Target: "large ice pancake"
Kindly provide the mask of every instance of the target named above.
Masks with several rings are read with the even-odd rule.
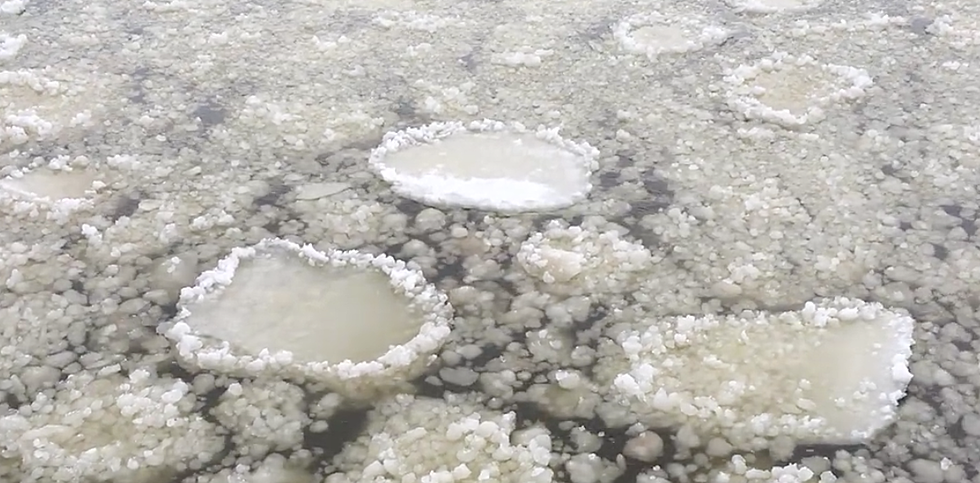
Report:
[[[14,169],[4,169],[5,176],[0,176],[0,212],[21,219],[43,219],[56,220],[63,223],[74,217],[93,210],[135,179],[133,169],[139,166],[138,160],[132,156],[124,155],[112,156],[102,159],[80,155],[76,156],[60,155],[46,158],[38,156]]]
[[[309,246],[303,247],[285,240],[271,239],[249,248],[235,249],[212,270],[200,275],[195,286],[182,290],[178,318],[164,333],[175,342],[181,359],[192,365],[238,375],[289,377],[320,381],[337,390],[354,396],[363,388],[366,393],[388,384],[396,385],[423,371],[448,335],[452,312],[445,296],[426,283],[420,271],[390,257],[347,251],[320,252]]]
[[[370,160],[372,166],[381,177],[392,184],[392,189],[400,195],[433,205],[456,206],[504,211],[528,211],[559,208],[571,205],[585,198],[591,189],[590,176],[595,166],[596,150],[585,143],[578,144],[561,138],[555,130],[542,129],[531,131],[518,124],[507,125],[494,121],[471,122],[466,128],[460,123],[438,123],[386,135],[381,145],[373,151]]]
[[[846,104],[865,96],[867,91],[874,83],[866,70],[854,66],[821,63],[809,55],[794,55],[784,52],[777,52],[751,65],[741,65],[729,72],[724,78],[729,87],[726,96],[729,107],[745,119],[755,119],[793,129],[819,122],[827,117],[827,111],[836,105]]]
[[[295,362],[307,363],[321,361],[326,356],[333,360],[349,360],[356,363],[370,361],[383,355],[389,348],[409,341],[417,334],[425,320],[410,307],[408,298],[395,293],[385,275],[378,271],[367,271],[351,267],[313,266],[298,258],[264,254],[242,262],[233,283],[226,287],[220,297],[200,301],[185,321],[202,334],[230,341],[255,354],[266,348],[269,352],[290,351]]]
[[[720,43],[732,33],[728,30],[717,25],[708,17],[693,13],[673,14],[651,11],[630,16],[617,24],[613,29],[613,34],[622,49],[633,54],[644,54],[651,58],[665,54],[684,54],[700,50]]]
[[[904,313],[890,311],[878,304],[840,298],[809,303],[800,311],[778,313],[746,312],[736,316],[686,316],[652,321],[622,332],[617,338],[628,360],[628,369],[616,377],[610,390],[645,423],[654,427],[688,427],[704,437],[722,435],[737,448],[762,449],[766,441],[779,436],[801,443],[851,444],[864,441],[895,418],[897,404],[912,376],[907,367],[912,345],[913,319]]]

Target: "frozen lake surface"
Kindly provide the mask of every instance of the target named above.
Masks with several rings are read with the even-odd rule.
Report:
[[[530,483],[801,482],[980,483],[980,234],[980,2],[914,0],[562,0],[254,0],[0,0],[0,480],[13,482],[228,483]]]

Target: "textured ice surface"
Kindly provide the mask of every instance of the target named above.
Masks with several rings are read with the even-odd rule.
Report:
[[[624,332],[617,337],[629,361],[629,370],[615,378],[612,389],[631,403],[643,422],[656,426],[690,425],[706,434],[720,432],[736,445],[745,445],[754,438],[789,437],[797,441],[840,444],[861,443],[894,419],[896,406],[911,378],[907,363],[911,353],[913,320],[909,316],[886,310],[879,305],[844,299],[807,304],[801,311],[776,314],[746,312],[738,316],[690,316],[649,321],[647,328]]]

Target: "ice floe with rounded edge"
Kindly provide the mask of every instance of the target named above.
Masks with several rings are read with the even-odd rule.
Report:
[[[723,0],[727,5],[735,11],[740,12],[763,14],[800,12],[816,8],[822,4],[824,0]]]
[[[343,450],[333,463],[342,471],[326,478],[325,483],[344,483],[370,481],[432,481],[447,482],[507,481],[527,483],[551,483],[555,477],[549,466],[553,456],[551,437],[546,429],[534,427],[518,432],[515,412],[501,413],[483,408],[473,396],[450,394],[443,399],[422,398],[411,395],[398,395],[381,403],[370,413],[368,426],[362,436]]]
[[[858,33],[871,32],[879,33],[890,29],[899,28],[906,29],[910,27],[912,20],[904,16],[895,16],[876,11],[869,11],[859,16],[845,19],[836,19],[832,22],[814,21],[810,19],[799,19],[792,22],[782,31],[789,37],[801,38],[808,36],[821,36],[828,38],[838,39],[843,35],[850,35]]]
[[[778,52],[751,65],[742,65],[727,72],[723,80],[729,85],[725,95],[730,108],[748,119],[757,119],[789,128],[795,128],[824,119],[826,114],[825,110],[833,105],[861,98],[873,84],[873,80],[864,69],[849,66],[832,64],[821,64],[809,55],[796,56],[783,52]]]
[[[287,96],[274,92],[259,92],[245,98],[238,108],[237,116],[229,116],[223,122],[233,129],[244,129],[252,133],[246,145],[255,146],[281,145],[287,149],[306,153],[315,150],[335,150],[339,146],[367,133],[377,131],[384,123],[384,118],[367,112],[365,106],[355,101],[345,105],[338,102],[330,103],[329,107],[318,104],[311,105],[292,101]]]
[[[652,57],[663,54],[676,54],[692,52],[723,42],[732,32],[711,22],[706,17],[691,13],[668,15],[656,12],[650,12],[631,16],[617,24],[613,30],[614,36],[624,50],[636,54],[643,54]]]
[[[578,143],[564,139],[558,133],[558,128],[530,130],[521,124],[485,120],[464,124],[460,122],[433,123],[425,126],[386,134],[380,146],[373,150],[369,159],[370,166],[400,195],[423,203],[440,206],[453,206],[515,212],[555,209],[569,206],[584,199],[592,189],[590,175],[597,167],[598,151],[587,143]]]
[[[546,59],[553,58],[563,43],[566,36],[570,34],[568,26],[550,16],[529,15],[519,22],[505,23],[495,26],[492,35],[488,38],[484,48],[490,52],[490,63],[514,68],[521,67],[539,67]]]
[[[686,428],[689,433],[702,437],[722,436],[736,449],[757,450],[766,448],[773,438],[781,437],[802,443],[853,444],[867,440],[895,418],[897,405],[912,377],[909,371],[914,321],[907,313],[885,309],[881,304],[837,297],[808,302],[801,310],[779,313],[745,311],[736,316],[685,316],[642,321],[614,335],[627,360],[625,370],[613,378],[610,389],[613,400],[621,402],[648,427]],[[612,357],[599,364],[619,364]]]
[[[403,11],[387,10],[376,14],[372,20],[373,24],[386,28],[400,27],[412,30],[418,30],[430,33],[434,33],[445,27],[459,24],[461,21],[457,18],[448,18],[416,11]]]
[[[453,313],[446,296],[426,281],[419,268],[388,256],[337,250],[322,251],[281,239],[266,239],[254,246],[236,248],[213,269],[200,274],[195,286],[182,289],[178,305],[179,313],[174,322],[161,329],[175,344],[180,359],[191,366],[234,375],[292,378],[322,383],[338,392],[357,397],[402,384],[425,370],[449,334]]]
[[[0,179],[0,215],[33,218],[41,216],[52,219],[63,220],[78,210],[94,208],[96,197],[110,190],[111,186],[124,177],[129,168],[136,166],[137,162],[134,157],[122,155],[113,156],[102,162],[85,156],[70,157],[63,155],[46,160],[37,157],[28,166],[0,170],[4,176]]]

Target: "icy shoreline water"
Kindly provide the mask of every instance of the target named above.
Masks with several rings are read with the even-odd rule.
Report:
[[[667,482],[821,481],[978,482],[980,430],[980,244],[976,235],[980,177],[980,7],[969,2],[800,0],[567,1],[553,2],[406,0],[249,2],[0,0],[0,479],[26,482],[335,483],[376,481]]]

